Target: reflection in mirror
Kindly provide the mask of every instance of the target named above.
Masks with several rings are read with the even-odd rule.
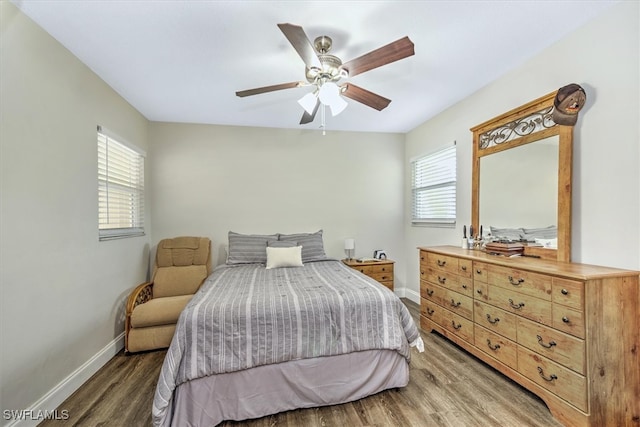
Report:
[[[488,234],[491,226],[501,228],[540,228],[557,225],[558,163],[558,135],[496,153],[481,158],[480,177],[480,192],[482,196],[479,209],[479,220]]]
[[[552,119],[555,91],[471,128],[473,135],[472,201],[471,223],[475,231],[482,223],[485,237],[492,226],[502,228],[501,233],[512,232],[514,228],[528,229],[516,232],[515,238],[521,235],[535,244],[525,246],[525,255],[567,262],[571,261],[571,223],[573,127],[557,125]],[[552,249],[552,242],[558,249]],[[554,225],[553,230],[545,229]]]

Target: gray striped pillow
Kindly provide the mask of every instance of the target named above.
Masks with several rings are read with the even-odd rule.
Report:
[[[265,264],[267,260],[266,249],[268,240],[278,240],[278,235],[249,235],[237,233],[230,231],[228,234],[228,240],[229,244],[228,253],[227,264],[239,264],[256,263]]]
[[[312,261],[323,260],[327,259],[324,249],[322,236],[323,230],[319,230],[318,232],[312,233],[286,234],[279,234],[279,240],[284,241],[295,241],[297,244],[302,246],[302,262],[304,263]]]

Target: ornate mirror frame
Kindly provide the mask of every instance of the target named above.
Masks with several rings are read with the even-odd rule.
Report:
[[[559,139],[557,214],[558,242],[557,250],[532,247],[525,248],[525,253],[547,259],[554,259],[564,262],[571,262],[571,227],[573,126],[556,125],[552,117],[556,91],[505,113],[472,128],[473,136],[472,206],[472,225],[477,231],[480,224],[480,159],[485,156],[527,144],[557,135]]]

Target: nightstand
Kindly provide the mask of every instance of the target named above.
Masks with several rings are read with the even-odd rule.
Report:
[[[376,280],[388,288],[393,291],[394,287],[394,261],[390,260],[369,261],[361,262],[356,261],[356,259],[343,259],[342,262],[346,265],[361,272],[362,273]]]

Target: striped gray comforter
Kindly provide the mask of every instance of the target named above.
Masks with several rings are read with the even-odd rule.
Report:
[[[152,409],[154,426],[170,425],[172,396],[176,387],[187,381],[209,375],[236,371],[273,363],[375,349],[392,349],[410,359],[409,344],[419,340],[419,332],[406,306],[389,290],[377,282],[335,260],[306,263],[303,267],[267,269],[259,264],[218,267],[202,286],[181,314],[172,343],[166,355],[158,383]]]

